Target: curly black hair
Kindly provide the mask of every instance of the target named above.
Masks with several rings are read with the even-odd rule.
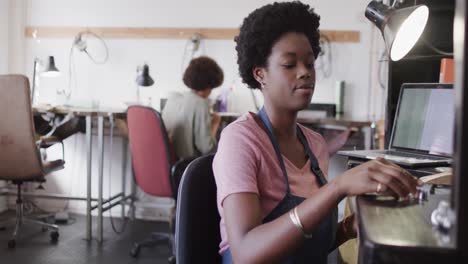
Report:
[[[196,58],[191,60],[191,61],[184,73],[183,78],[184,83],[190,88],[197,91],[207,89],[207,88],[211,89],[215,88],[219,86],[223,83],[224,77],[223,71],[217,63],[211,58],[204,56]]]
[[[248,15],[244,20],[240,28],[240,33],[235,39],[238,58],[237,62],[239,67],[239,72],[243,82],[253,89],[258,89],[260,86],[253,76],[252,71],[254,67],[263,67],[267,66],[267,60],[275,43],[286,33],[291,32],[303,33],[308,39],[315,55],[317,57],[321,50],[319,42],[320,38],[319,26],[320,24],[320,18],[309,5],[296,1],[269,4],[255,10]]]

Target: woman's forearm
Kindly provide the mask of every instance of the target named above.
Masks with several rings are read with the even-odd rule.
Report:
[[[283,259],[294,251],[301,243],[304,238],[302,233],[292,222],[288,213],[287,213],[273,221],[265,224],[258,223],[252,224],[252,228],[239,233],[244,233],[236,238],[236,234],[228,231],[229,243],[231,248],[231,252],[235,263],[274,263]],[[333,181],[323,187],[312,197],[307,199],[298,206],[297,213],[306,233],[311,233],[317,228],[320,223],[337,205],[344,196]],[[227,218],[226,225],[230,224]],[[254,214],[245,214],[249,216]],[[249,222],[249,218],[245,221]]]

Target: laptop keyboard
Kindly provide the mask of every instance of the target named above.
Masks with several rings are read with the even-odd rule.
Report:
[[[441,160],[445,160],[448,158],[442,157],[425,155],[421,154],[409,153],[394,151],[389,150],[388,152],[387,150],[387,155],[404,157],[411,158],[422,159]]]
[[[384,158],[388,160],[404,162],[411,163],[417,163],[422,161],[427,162],[437,162],[443,160],[447,160],[447,158],[432,156],[422,155],[420,154],[408,153],[396,151],[386,150],[388,151],[383,151],[379,153],[375,153],[375,155],[371,155],[371,156],[380,157]]]

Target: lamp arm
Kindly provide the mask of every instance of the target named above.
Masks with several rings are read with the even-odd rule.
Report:
[[[402,4],[404,1],[405,0],[394,0],[392,6],[390,7],[394,8],[397,2],[398,3]]]

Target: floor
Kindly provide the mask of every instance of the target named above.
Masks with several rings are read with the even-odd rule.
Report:
[[[60,225],[60,235],[58,243],[54,244],[50,242],[50,237],[48,232],[42,232],[40,227],[27,225],[23,227],[15,249],[8,249],[7,244],[11,237],[12,227],[0,231],[0,263],[23,264],[33,263],[36,264],[100,264],[118,264],[123,263],[128,264],[135,263],[144,264],[148,263],[157,264],[167,264],[167,259],[171,254],[170,249],[167,245],[163,244],[150,248],[142,249],[137,259],[132,258],[129,254],[131,247],[135,241],[139,241],[145,238],[151,232],[169,232],[169,226],[167,223],[137,220],[133,221],[129,221],[124,232],[120,235],[115,233],[112,228],[109,218],[104,218],[104,242],[100,245],[96,240],[88,241],[85,240],[85,216],[81,215],[71,215],[72,220],[67,224]],[[0,214],[0,221],[14,216],[14,212],[8,212]],[[121,227],[122,222],[117,220],[115,224],[117,229]]]

